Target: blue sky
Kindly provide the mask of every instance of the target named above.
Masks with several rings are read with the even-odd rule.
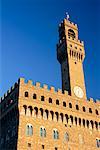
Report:
[[[86,82],[87,96],[96,99],[100,99],[100,1],[98,0],[0,0],[0,5],[1,9],[0,16],[0,66],[1,70],[0,77],[0,97],[17,81],[19,77],[24,77],[27,79],[31,79],[35,82],[38,81],[42,83],[54,86],[57,88],[61,88],[61,74],[60,65],[56,58],[56,45],[58,41],[58,24],[62,21],[65,16],[65,11],[69,12],[71,21],[78,24],[79,30],[79,38],[84,41],[85,45],[86,59],[85,57],[84,66],[85,80]]]

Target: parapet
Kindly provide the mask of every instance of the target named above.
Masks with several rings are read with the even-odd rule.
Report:
[[[100,100],[98,99],[94,100],[93,98],[89,98],[87,102],[91,103],[92,104],[97,103],[95,104],[100,104]]]
[[[65,25],[69,25],[76,29],[78,29],[78,28],[77,24],[74,23],[70,21],[65,18],[63,22],[64,22]]]
[[[49,88],[49,86],[45,84],[41,85],[43,84],[39,84],[41,83],[39,82],[34,83],[32,80],[25,80],[25,78],[21,78],[18,80],[18,84],[21,86],[26,85],[30,87],[34,86],[34,87],[39,89],[40,88],[45,90],[46,92],[48,90],[50,92],[58,94],[57,93],[59,94],[68,95],[68,91],[64,91],[63,93],[62,89],[59,89],[59,87],[56,91],[55,87],[51,86]]]
[[[6,93],[4,93],[4,94],[0,99],[0,103],[11,93],[12,93],[13,90],[18,87],[18,82],[16,82],[9,90],[8,89]]]

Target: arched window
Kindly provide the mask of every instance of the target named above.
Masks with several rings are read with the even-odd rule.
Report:
[[[98,128],[98,124],[95,120],[95,126],[97,130]]]
[[[37,117],[38,114],[38,108],[36,107],[34,107],[34,112]]]
[[[53,133],[53,138],[55,139],[59,139],[59,133],[56,128],[55,130],[54,128]]]
[[[66,102],[63,102],[63,106],[66,107]]]
[[[59,116],[58,112],[55,112],[56,118],[57,122],[59,118]]]
[[[99,115],[97,108],[95,111],[97,116],[98,115]]]
[[[44,127],[44,137],[46,137],[46,129]]]
[[[28,108],[30,111],[30,115],[32,115],[33,108],[31,107],[33,106],[28,106]]]
[[[41,101],[44,101],[45,99],[45,97],[43,96],[41,96]]]
[[[79,110],[79,106],[77,105],[76,104],[76,109]]]
[[[68,143],[69,139],[69,136],[67,132],[64,134],[64,138]]]
[[[24,105],[23,106],[25,113],[26,116],[27,107],[28,106]]]
[[[84,106],[83,105],[83,110],[85,113],[86,110]]]
[[[68,31],[68,35],[70,38],[71,36],[73,40],[75,37],[75,32],[71,29],[69,29]]]
[[[77,126],[77,117],[75,117],[75,122]]]
[[[67,114],[65,114],[65,117],[68,124],[68,120],[69,118]]]
[[[57,98],[56,103],[58,106],[59,104],[59,100]]]
[[[59,139],[59,133],[60,132],[56,131],[56,139]]]
[[[86,123],[88,128],[89,128],[89,121],[87,119]]]
[[[40,108],[41,115],[43,118],[43,110],[44,109]]]
[[[46,109],[45,111],[46,117],[48,120],[49,111]]]
[[[41,127],[40,130],[40,136],[42,137],[46,137],[46,131],[45,127]]]
[[[25,97],[28,97],[28,92],[26,91],[25,93]]]
[[[89,109],[89,113],[92,113],[92,109],[90,107]]]
[[[40,131],[40,136],[43,137],[43,130],[41,126]]]
[[[79,118],[79,124],[81,127],[81,118]]]
[[[69,108],[72,108],[72,104],[70,102],[69,104]]]
[[[94,125],[94,124],[92,120],[90,122],[93,129]]]
[[[55,112],[51,111],[50,112],[52,119],[53,121],[54,117],[54,113]]]
[[[27,124],[26,127],[26,135],[28,136],[32,136],[33,134],[33,128],[31,124]]]
[[[83,125],[85,128],[85,119],[83,119]]]
[[[71,122],[73,125],[73,116],[70,115]]]
[[[100,148],[100,139],[96,139],[96,147],[99,148]]]
[[[52,98],[49,98],[49,103],[52,103]]]
[[[37,99],[37,96],[34,92],[33,97],[33,99]]]

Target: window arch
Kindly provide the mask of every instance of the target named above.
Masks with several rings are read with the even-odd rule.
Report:
[[[92,109],[90,107],[89,109],[89,113],[92,113]]]
[[[43,96],[41,96],[41,101],[44,101],[45,99],[45,97]]]
[[[98,115],[99,115],[97,108],[95,111],[97,116]]]
[[[86,123],[88,128],[89,128],[89,121],[87,119]]]
[[[46,137],[46,131],[45,127],[41,127],[40,130],[40,136],[42,137]]]
[[[53,121],[54,117],[54,112],[51,110],[50,113]]]
[[[79,110],[79,106],[77,104],[76,106],[76,110]]]
[[[83,111],[86,112],[86,109],[83,105]]]
[[[53,138],[55,139],[59,139],[59,133],[57,129],[53,129]]]
[[[28,97],[29,95],[27,91],[25,93],[25,97]]]
[[[98,124],[95,120],[95,126],[97,130],[98,128]]]
[[[70,115],[71,122],[73,125],[73,117],[74,116]]]
[[[27,124],[26,127],[26,135],[28,136],[32,136],[33,134],[33,126],[31,124]]]
[[[63,106],[66,107],[66,102],[63,102]]]
[[[69,136],[67,132],[64,134],[64,138],[68,143],[69,139]]]
[[[56,118],[57,122],[59,118],[59,116],[58,112],[55,112]]]
[[[24,105],[23,106],[25,113],[26,116],[27,107],[28,106]]]
[[[92,120],[91,119],[90,123],[93,129],[94,125],[94,124]]]
[[[38,114],[38,108],[36,107],[34,107],[34,112],[37,117]]]
[[[37,96],[34,92],[33,97],[33,99],[37,99]]]
[[[52,103],[52,98],[49,98],[49,103]]]
[[[56,101],[56,105],[59,105],[59,100],[57,99]]]
[[[69,39],[71,36],[74,40],[75,36],[75,32],[71,29],[69,29],[68,32]]]
[[[70,102],[69,104],[69,108],[72,108],[72,104]]]
[[[85,119],[83,119],[83,125],[85,128]]]

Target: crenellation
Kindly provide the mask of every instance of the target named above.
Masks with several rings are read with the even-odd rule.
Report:
[[[83,46],[84,46],[84,42],[78,39],[77,41]]]
[[[94,99],[92,97],[91,99],[90,97],[89,102],[94,103]]]
[[[32,80],[28,80],[28,84],[27,82],[28,86],[33,86],[33,81]]]
[[[59,94],[63,94],[62,91],[62,89],[58,89],[57,92]]]
[[[19,78],[18,83],[18,84],[23,85],[25,84],[25,78]]]
[[[55,92],[55,89],[52,85],[50,88],[50,92]]]
[[[36,82],[35,86],[38,88],[42,87],[41,86],[40,82]]]
[[[96,103],[99,104],[100,104],[100,100],[98,99],[96,99]]]
[[[68,96],[68,91],[64,90],[64,95]]]
[[[45,90],[48,90],[48,85],[44,84],[43,87]]]

